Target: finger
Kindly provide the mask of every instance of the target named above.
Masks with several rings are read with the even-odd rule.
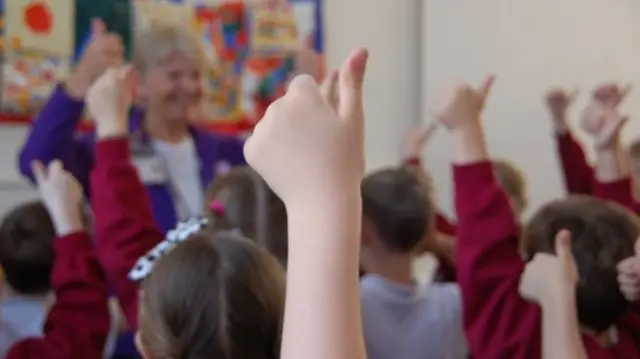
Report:
[[[578,90],[580,89],[575,89],[569,93],[567,98],[569,103],[573,102],[578,96],[580,91]]]
[[[35,180],[37,185],[39,185],[45,181],[46,179],[46,169],[42,162],[35,160],[37,161],[32,161],[31,166],[33,174]]]
[[[634,263],[636,259],[635,257],[631,257],[626,259],[625,259],[618,263],[616,268],[619,273],[627,274],[631,274],[633,273]]]
[[[433,121],[435,122],[432,122],[428,125],[423,127],[421,130],[420,137],[419,135],[420,143],[423,144],[423,145],[429,141],[430,139],[435,133],[439,127],[439,123],[437,121]]]
[[[495,75],[490,75],[485,79],[481,85],[479,90],[484,100],[486,100],[492,89],[496,79]]]
[[[564,229],[559,231],[556,235],[555,240],[555,249],[556,255],[560,260],[565,261],[573,261],[573,257],[571,249],[571,235],[570,231]]]
[[[55,175],[60,173],[64,171],[64,168],[61,161],[57,159],[54,159],[56,160],[51,161],[48,166],[48,174],[51,175]]]
[[[632,287],[640,285],[640,279],[636,275],[632,275],[624,274],[619,274],[617,278],[619,284],[626,286]]]
[[[91,21],[91,31],[93,38],[105,35],[107,33],[107,29],[102,19],[98,18],[92,18]]]
[[[320,87],[320,91],[324,99],[333,106],[335,107],[336,103],[335,103],[338,96],[337,92],[338,84],[339,72],[335,70],[331,70],[325,77],[322,82]]]
[[[368,58],[368,50],[364,49],[360,49],[353,52],[344,62],[339,73],[339,86],[338,91],[340,95],[339,107],[338,112],[341,118],[348,121],[353,120],[363,120],[363,86]]]

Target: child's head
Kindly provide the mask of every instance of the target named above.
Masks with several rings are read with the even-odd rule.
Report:
[[[54,226],[47,210],[41,202],[37,201],[23,204],[14,209],[5,216],[0,225],[0,264],[4,272],[5,282],[14,293],[21,295],[40,295],[47,294],[51,288],[50,280],[51,272],[55,257],[52,243],[56,235]]]
[[[162,256],[156,263],[150,276],[143,281],[140,303],[140,322],[136,342],[141,352],[147,359],[196,358],[239,358],[274,359],[279,357],[281,329],[284,311],[285,277],[283,267],[263,249],[239,235],[228,232],[206,230],[195,234]]]
[[[207,190],[206,196],[205,211],[214,227],[238,231],[248,238],[251,238],[270,252],[285,265],[287,260],[287,216],[284,204],[255,171],[248,166],[235,168],[226,174],[218,177]]]
[[[377,171],[369,175],[362,181],[361,188],[363,204],[363,244],[379,243],[386,251],[399,254],[414,254],[433,231],[433,221],[435,216],[428,185],[411,168],[391,168]],[[370,241],[368,237],[372,237],[374,241]]]
[[[582,325],[592,330],[602,331],[610,327],[625,313],[628,304],[618,287],[616,266],[622,260],[634,254],[634,243],[639,233],[640,225],[637,218],[621,206],[591,197],[576,196],[552,202],[538,211],[527,225],[525,231],[524,244],[527,256],[531,258],[538,252],[553,253],[555,235],[562,229],[570,230],[572,238],[572,248],[580,278],[576,292],[578,317]]]
[[[516,216],[520,217],[528,205],[527,188],[525,177],[521,170],[511,162],[504,160],[495,160],[493,163],[494,171],[497,180],[509,198]]]

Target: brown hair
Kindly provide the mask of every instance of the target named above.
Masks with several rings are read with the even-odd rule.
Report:
[[[149,356],[158,359],[196,359],[205,358],[228,359],[240,358],[263,359],[279,358],[282,322],[284,310],[285,278],[283,267],[263,249],[241,236],[228,232],[202,231],[181,243],[158,260],[150,276],[142,284],[139,335],[140,343]]]
[[[5,216],[0,225],[0,264],[3,269],[6,282],[18,293],[27,295],[36,294],[46,294],[51,288],[50,277],[55,257],[52,242],[56,235],[54,226],[47,210],[40,201],[33,201],[21,205],[15,208]]]
[[[619,290],[616,266],[622,260],[634,255],[634,243],[640,232],[640,224],[637,217],[617,204],[586,196],[576,196],[549,203],[537,212],[525,228],[524,245],[528,258],[539,252],[554,253],[554,243],[557,232],[563,229],[570,230],[572,237],[572,250],[577,266],[580,278],[577,288],[577,310],[580,323],[593,330],[600,331],[607,329],[619,319],[626,311],[628,304]]]
[[[233,168],[229,173],[219,177],[211,184],[206,193],[205,213],[216,228],[239,230],[244,236],[254,239],[261,246],[265,248],[286,266],[288,253],[287,220],[286,210],[284,204],[257,173],[249,166]],[[224,207],[223,213],[212,210],[209,205],[213,201],[219,201]]]
[[[500,185],[516,207],[515,210],[519,213],[525,210],[528,204],[527,193],[526,195],[527,188],[525,176],[519,168],[511,162],[504,160],[495,160],[493,163],[494,172],[497,180]]]
[[[372,222],[378,237],[389,249],[397,252],[404,253],[413,251],[419,247],[425,236],[430,230],[435,214],[429,189],[424,180],[418,175],[414,169],[404,167],[379,170],[369,175],[362,181],[361,189],[363,204],[363,215]]]

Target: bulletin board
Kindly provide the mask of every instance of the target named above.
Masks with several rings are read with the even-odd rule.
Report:
[[[0,81],[0,123],[30,123],[58,82],[70,74],[88,44],[91,18],[100,17],[111,31],[121,36],[129,57],[136,32],[142,30],[153,19],[160,18],[189,26],[199,37],[210,59],[205,75],[204,125],[216,131],[235,133],[250,129],[261,116],[268,105],[283,93],[285,84],[295,67],[296,51],[302,43],[308,40],[319,55],[319,67],[324,65],[323,17],[322,0],[70,0],[0,0],[0,46],[2,66]],[[88,120],[81,123],[80,130],[91,130],[92,124]]]

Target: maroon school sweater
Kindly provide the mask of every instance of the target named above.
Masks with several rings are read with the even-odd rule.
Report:
[[[455,199],[458,222],[457,278],[461,288],[463,299],[464,325],[472,356],[476,359],[539,359],[541,355],[541,314],[539,306],[521,299],[518,290],[519,281],[524,265],[518,251],[518,228],[506,195],[497,183],[490,161],[454,167]],[[582,336],[590,359],[640,359],[640,353],[630,333],[640,331],[640,322],[631,309],[618,324],[619,340],[616,346],[602,349],[591,337]]]
[[[52,285],[56,299],[45,320],[42,337],[25,339],[14,344],[6,354],[5,359],[101,359],[104,347],[110,328],[110,318],[108,306],[108,290],[105,277],[96,257],[91,239],[87,233],[79,232],[54,239],[53,245],[56,257],[52,271]]]
[[[593,185],[595,178],[593,168],[587,163],[586,156],[581,146],[569,132],[565,134],[556,137],[559,158],[566,190],[571,194],[582,194],[589,195],[593,194]]]
[[[131,329],[136,331],[138,319],[138,309],[139,285],[128,279],[128,274],[140,257],[144,255],[165,238],[157,228],[146,189],[131,162],[131,155],[128,139],[123,137],[99,141],[96,145],[95,166],[91,175],[91,200],[95,218],[95,227],[98,256],[113,287]]]

